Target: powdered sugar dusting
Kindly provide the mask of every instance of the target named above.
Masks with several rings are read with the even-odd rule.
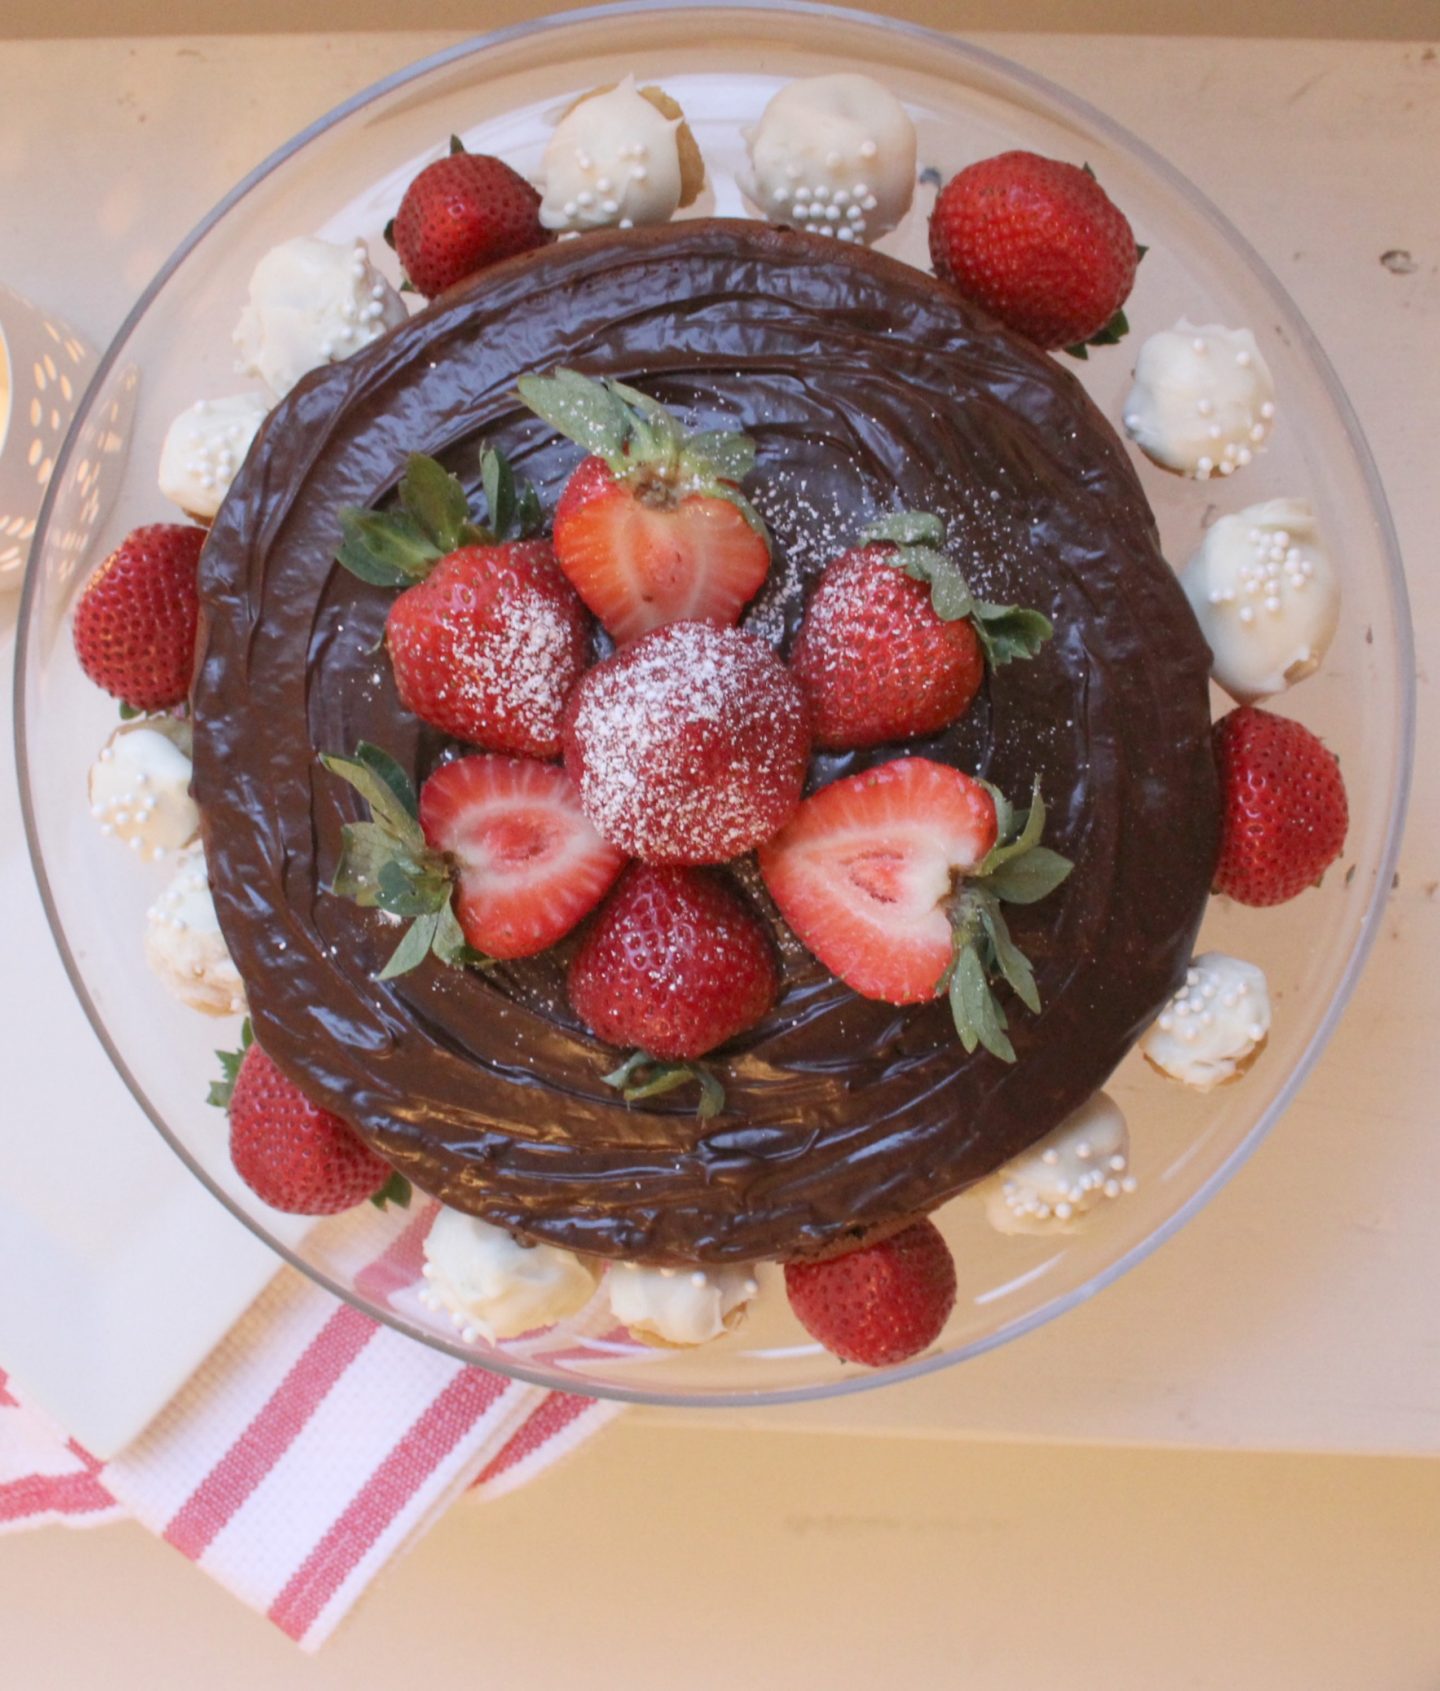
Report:
[[[580,790],[582,805],[596,830],[623,850],[652,862],[720,862],[748,850],[779,828],[798,803],[810,745],[801,691],[762,641],[735,631],[687,621],[656,630],[586,676],[579,689],[567,762]]]

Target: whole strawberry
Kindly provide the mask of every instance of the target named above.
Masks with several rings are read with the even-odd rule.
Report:
[[[490,509],[489,528],[472,523],[464,489],[435,460],[413,453],[408,462],[397,511],[379,512],[350,509],[340,513],[344,537],[338,560],[368,583],[405,586],[387,616],[386,639],[400,703],[423,720],[456,738],[495,752],[546,759],[559,756],[562,706],[587,663],[588,625],[584,607],[559,569],[548,541],[519,538],[538,522],[539,507],[530,488],[518,490],[501,455],[488,451],[482,459]]]
[[[1251,706],[1241,706],[1220,719],[1213,728],[1213,743],[1220,783],[1221,843],[1213,889],[1250,906],[1270,906],[1289,900],[1317,882],[1342,851],[1348,824],[1347,798],[1337,759],[1314,734],[1297,722]]]
[[[930,220],[930,254],[935,272],[1008,326],[1045,349],[1082,347],[1088,341],[1117,341],[1127,328],[1121,310],[1133,284],[1140,252],[1128,222],[1088,170],[1022,150],[987,158],[962,170],[942,188]]]
[[[73,630],[76,653],[82,669],[92,681],[137,711],[161,711],[185,702],[193,670],[198,623],[197,565],[207,531],[194,525],[156,524],[135,529],[94,573],[80,595],[74,614]]]
[[[246,1048],[229,1097],[230,1151],[234,1167],[246,1184],[268,1205],[283,1212],[310,1215],[335,1215],[379,1194],[396,1179],[392,1168],[366,1146],[343,1120],[311,1103],[256,1044]]]
[[[793,1312],[812,1337],[842,1360],[874,1367],[892,1365],[917,1355],[937,1340],[956,1301],[957,1280],[953,1258],[937,1228],[928,1220],[922,1220],[875,1244],[822,1261],[786,1264],[785,1284]]]
[[[752,441],[736,431],[686,432],[665,407],[641,392],[614,381],[595,381],[562,368],[550,377],[523,376],[518,385],[522,398],[537,415],[588,452],[571,476],[555,511],[554,542],[560,568],[615,640],[622,644],[666,623],[689,619],[731,626],[769,573],[768,532],[740,488],[756,459]]]
[[[386,235],[397,252],[409,283],[428,299],[501,259],[538,247],[555,238],[539,221],[540,195],[524,178],[497,157],[467,153],[458,139],[452,137],[450,154],[426,167],[410,184]]]
[[[1053,631],[1040,613],[975,601],[957,567],[939,550],[945,534],[941,519],[924,513],[902,513],[872,525],[861,538],[868,543],[844,553],[827,565],[808,604],[791,653],[790,667],[809,698],[816,745],[828,749],[858,748],[939,731],[966,712],[982,681],[986,658],[994,665],[1034,654]]]
[[[701,1056],[758,1022],[775,1001],[780,983],[775,948],[764,923],[732,883],[717,871],[636,864],[627,869],[585,936],[569,971],[568,991],[573,1010],[596,1036],[619,1047],[634,1047],[665,1062],[685,1062]]]
[[[564,759],[586,814],[600,835],[625,853],[652,863],[691,864],[727,861],[753,848],[787,822],[801,799],[811,742],[808,713],[801,689],[766,643],[738,630],[687,620],[655,629],[587,672],[565,707]]]

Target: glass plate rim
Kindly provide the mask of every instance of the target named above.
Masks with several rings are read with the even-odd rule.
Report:
[[[986,1335],[942,1354],[816,1386],[671,1394],[576,1378],[565,1387],[577,1395],[671,1408],[764,1407],[851,1395],[931,1374],[1018,1338],[1087,1301],[1174,1236],[1242,1166],[1294,1101],[1346,1009],[1375,941],[1402,840],[1413,771],[1416,709],[1413,628],[1398,538],[1373,453],[1333,365],[1288,291],[1253,247],[1217,206],[1157,151],[1091,103],[987,47],[925,25],[813,0],[612,0],[472,36],[403,66],[329,109],[261,160],[195,224],[153,276],[110,340],[75,412],[38,514],[31,555],[38,551],[90,406],[152,302],[186,258],[240,200],[319,135],[406,84],[500,45],[615,16],[699,14],[733,11],[809,16],[909,36],[944,56],[967,60],[1020,87],[1099,132],[1190,204],[1248,266],[1314,368],[1345,429],[1365,486],[1387,572],[1394,632],[1402,663],[1398,686],[1399,734],[1394,751],[1386,835],[1353,946],[1332,1000],[1278,1093],[1214,1172],[1151,1233],[1085,1281]],[[156,1110],[107,1031],[66,938],[46,870],[31,793],[25,698],[29,626],[39,578],[27,571],[17,615],[13,700],[16,767],[26,844],[47,920],[71,985],[102,1047],[135,1100],[191,1174],[278,1258],[359,1311],[459,1361],[553,1390],[554,1377],[510,1358],[478,1361],[473,1351],[439,1333],[417,1330],[403,1316],[364,1299],[272,1237],[241,1205],[213,1183]]]

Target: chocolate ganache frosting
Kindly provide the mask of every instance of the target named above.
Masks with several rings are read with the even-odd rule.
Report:
[[[1183,975],[1211,880],[1218,829],[1204,639],[1158,547],[1152,517],[1120,442],[1069,373],[919,271],[877,254],[752,222],[712,220],[581,237],[504,263],[346,361],[315,371],[271,414],[219,514],[202,558],[202,644],[194,690],[196,786],[219,920],[248,992],[257,1038],[282,1068],[427,1192],[535,1241],[660,1264],[796,1257],[836,1248],[929,1210],[1041,1136],[1098,1088]],[[551,510],[580,452],[523,409],[515,379],[561,365],[639,385],[697,427],[741,426],[759,448],[748,491],[773,531],[774,567],[743,625],[788,650],[810,581],[878,515],[906,507],[945,518],[952,552],[980,597],[1042,608],[1056,631],[1038,658],[995,671],[964,720],[935,738],[813,760],[811,786],[906,752],[951,761],[1023,802],[1038,777],[1048,809],[1046,841],[1075,860],[1073,875],[1042,904],[1012,910],[1012,932],[1034,961],[1043,1011],[1012,1007],[1013,1065],[962,1049],[943,1001],[906,1010],[857,998],[786,933],[748,862],[736,871],[774,920],[785,971],[781,997],[765,1021],[709,1059],[727,1094],[724,1114],[701,1122],[688,1091],[629,1107],[603,1079],[619,1059],[580,1028],[564,997],[565,968],[575,944],[483,974],[427,963],[392,982],[374,978],[398,937],[387,919],[328,893],[344,823],[364,814],[356,795],[318,760],[374,741],[422,778],[455,747],[400,708],[380,639],[393,593],[362,584],[334,563],[341,506],[385,504],[411,450],[433,453],[475,491],[480,441],[502,446]]]

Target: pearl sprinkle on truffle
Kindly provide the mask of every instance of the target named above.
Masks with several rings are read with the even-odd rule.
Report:
[[[1124,1116],[1104,1092],[1098,1093],[1039,1142],[999,1169],[976,1189],[984,1198],[988,1220],[999,1232],[1016,1234],[1071,1230],[1098,1205],[1136,1190],[1136,1181],[1129,1171],[1129,1142]]]
[[[146,915],[145,954],[150,967],[173,995],[191,1007],[215,1016],[244,1012],[245,1004],[244,988],[221,935],[208,880],[202,847],[197,843],[186,848],[176,859],[173,879]]]
[[[1217,520],[1181,573],[1181,581],[1213,654],[1212,675],[1237,700],[1245,704],[1278,693],[1317,670],[1338,626],[1340,599],[1339,576],[1321,542],[1311,506],[1304,500],[1274,500]]]
[[[871,242],[894,228],[909,208],[914,190],[916,141],[913,125],[900,102],[880,84],[862,75],[839,75],[797,80],[778,91],[747,138],[748,167],[741,184],[750,199],[773,221],[850,243]]]
[[[200,401],[175,419],[166,435],[160,457],[158,480],[162,494],[191,516],[204,521],[214,517],[268,410],[267,402],[257,394],[246,394]]]
[[[1216,325],[1198,327],[1183,320],[1173,329],[1153,335],[1143,343],[1136,364],[1134,385],[1123,409],[1125,430],[1156,464],[1204,480],[1214,475],[1227,476],[1248,465],[1269,434],[1275,417],[1274,390],[1270,373],[1249,329],[1232,330]]]
[[[103,747],[89,775],[90,810],[103,835],[120,840],[146,861],[157,861],[191,841],[199,828],[199,812],[190,796],[191,759],[165,731],[143,724],[122,726]]]
[[[1138,1047],[1149,1062],[1162,1073],[1202,1092],[1237,1078],[1251,1065],[1267,1038],[1272,1017],[1265,974],[1255,965],[1214,951],[1194,958],[1184,984],[1162,1009],[1155,1023],[1142,1037]]]

